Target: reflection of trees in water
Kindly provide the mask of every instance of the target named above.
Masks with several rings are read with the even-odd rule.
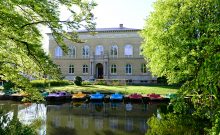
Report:
[[[83,129],[87,129],[89,125],[89,121],[87,117],[83,116],[82,115],[81,122],[81,126]]]

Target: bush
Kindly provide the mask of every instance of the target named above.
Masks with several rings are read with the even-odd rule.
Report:
[[[76,76],[75,79],[74,83],[76,84],[74,85],[81,86],[82,84],[82,78],[80,76]]]
[[[96,80],[95,83],[95,85],[107,85],[107,82],[104,80]]]
[[[5,82],[3,86],[4,88],[4,90],[8,90],[14,87],[16,85],[10,81],[6,82]]]
[[[92,85],[93,83],[89,81],[84,81],[83,80],[82,85]]]
[[[35,87],[42,87],[57,86],[63,86],[72,84],[70,81],[66,80],[45,80],[47,81],[43,80],[34,80],[32,81],[31,82],[32,86]]]

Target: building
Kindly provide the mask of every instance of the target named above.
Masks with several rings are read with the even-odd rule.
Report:
[[[81,76],[83,80],[93,80],[97,79],[116,80],[127,80],[133,83],[155,83],[157,78],[152,77],[151,73],[147,70],[146,66],[146,62],[141,54],[140,46],[142,41],[138,33],[140,31],[139,29],[127,28],[123,27],[123,23],[117,28],[97,28],[96,30],[97,34],[92,35],[87,31],[84,30],[78,31],[80,38],[86,42],[82,43],[75,43],[75,44],[70,41],[66,40],[69,50],[68,54],[64,54],[61,48],[57,44],[50,33],[48,34],[49,38],[49,52],[53,60],[59,67],[65,79],[72,80],[77,76]]]

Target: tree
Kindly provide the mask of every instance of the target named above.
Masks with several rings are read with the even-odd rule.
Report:
[[[82,41],[78,38],[76,30],[83,27],[91,31],[94,29],[95,24],[93,21],[93,15],[91,11],[95,5],[95,3],[78,0],[41,0],[43,1],[35,0],[5,0],[0,2],[0,36],[1,34],[0,43],[0,77],[4,80],[10,81],[15,84],[16,88],[26,90],[32,96],[37,91],[32,88],[29,79],[30,77],[37,78],[42,78],[46,74],[53,78],[59,78],[60,76],[59,72],[55,64],[51,60],[48,55],[46,55],[42,48],[42,34],[40,33],[39,26],[42,25],[49,27],[55,40],[62,49],[67,52],[67,47],[65,46],[64,39],[68,39],[74,42],[80,42]],[[59,20],[60,12],[58,7],[65,6],[71,14],[70,18],[66,20]]]
[[[154,10],[146,21],[146,25],[140,35],[145,39],[142,45],[143,49],[143,54],[149,63],[149,67],[152,73],[160,77],[164,76],[168,79],[168,83],[181,83],[183,84],[179,92],[183,97],[188,94],[193,95],[192,101],[193,99],[194,107],[198,110],[194,113],[202,117],[209,118],[213,123],[213,129],[217,135],[220,130],[220,109],[219,105],[220,101],[220,28],[220,0],[158,0],[154,5]]]

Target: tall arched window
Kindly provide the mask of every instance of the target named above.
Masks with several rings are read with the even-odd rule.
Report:
[[[111,45],[111,52],[110,53],[112,57],[117,57],[118,55],[118,46],[117,45],[113,45],[112,47]]]
[[[89,46],[84,46],[82,50],[82,53],[83,57],[87,57],[85,58],[89,57]]]
[[[74,73],[74,65],[69,65],[69,73],[72,74]]]
[[[76,55],[76,50],[75,46],[71,46],[73,45],[69,46],[68,55],[69,57],[74,58]]]
[[[117,65],[113,64],[111,66],[111,74],[116,74],[117,70],[116,66]]]
[[[84,75],[86,73],[88,73],[88,65],[83,65],[83,71]]]
[[[132,66],[129,64],[127,64],[125,68],[125,73],[127,74],[131,74],[132,72]]]
[[[103,46],[99,45],[97,46],[96,47],[96,53],[94,54],[99,55],[103,55],[104,54],[104,50]]]
[[[127,56],[128,56],[128,57],[133,55],[133,49],[132,45],[126,45],[124,48],[124,55]]]
[[[57,58],[62,57],[63,53],[61,47],[57,46],[55,49],[55,57]]]
[[[146,64],[142,63],[141,66],[141,72],[143,73],[147,73],[147,68]]]

